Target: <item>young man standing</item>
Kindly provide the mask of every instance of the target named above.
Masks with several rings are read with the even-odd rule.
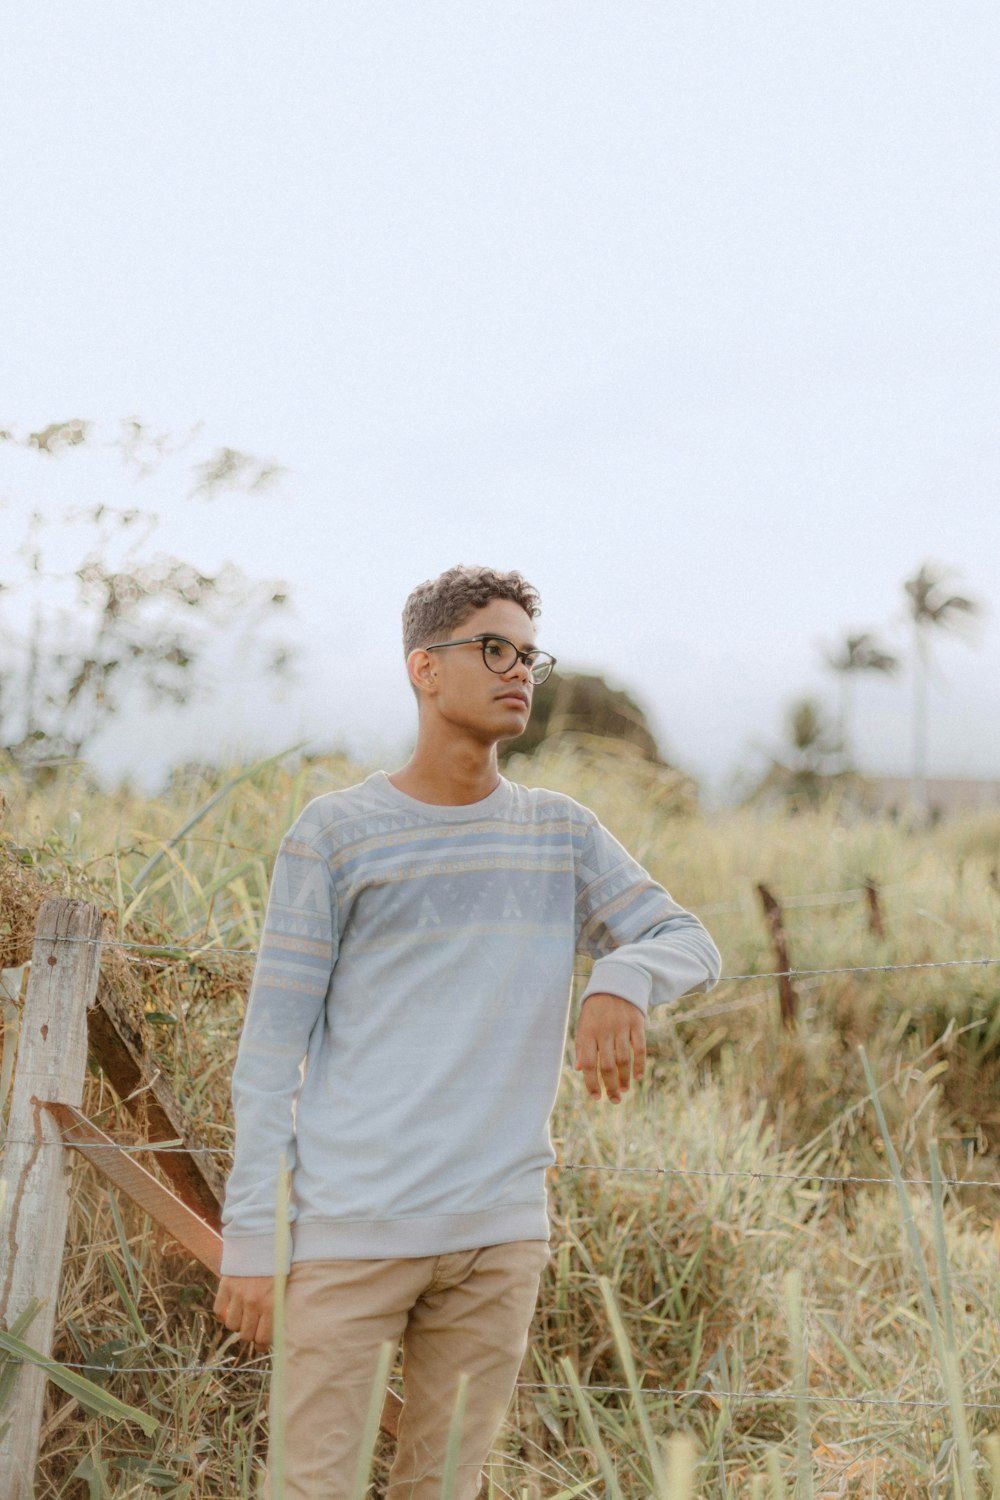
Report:
[[[547,1127],[561,1074],[575,952],[595,958],[576,1029],[576,1062],[592,1098],[618,1101],[644,1067],[646,1009],[715,984],[719,955],[700,921],[676,905],[586,809],[562,794],[513,785],[498,773],[497,745],[524,732],[535,686],[555,664],[536,644],[537,592],[518,574],[458,566],[413,591],[403,614],[408,672],[419,703],[418,744],[405,767],[311,802],[281,844],[234,1077],[235,1162],[225,1198],[223,1272],[215,1310],[229,1328],[264,1348],[271,1338],[278,1162],[291,1168],[291,1266],[286,1288],[285,1494],[292,1500],[345,1500],[349,1496],[381,1344],[403,1340],[404,1404],[388,1500],[437,1500],[459,1377],[468,1376],[455,1500],[474,1500],[490,1446],[513,1392],[548,1248],[545,1173],[553,1158]]]

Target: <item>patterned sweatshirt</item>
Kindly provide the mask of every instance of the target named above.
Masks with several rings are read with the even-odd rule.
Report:
[[[224,1274],[273,1274],[279,1162],[290,1168],[292,1260],[415,1257],[549,1235],[544,1172],[554,1160],[548,1126],[563,1064],[575,952],[596,960],[583,996],[608,991],[643,1009],[713,986],[720,972],[718,950],[697,918],[680,908],[585,808],[561,793],[521,787],[503,779],[490,796],[470,805],[440,806],[413,800],[378,772],[359,785],[321,796],[307,806],[280,846],[234,1075],[235,1157],[224,1204]]]

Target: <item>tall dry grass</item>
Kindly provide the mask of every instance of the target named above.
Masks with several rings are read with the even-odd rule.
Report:
[[[770,980],[726,984],[653,1021],[649,1075],[619,1109],[591,1105],[569,1070],[553,1122],[560,1165],[552,1172],[553,1255],[522,1380],[489,1477],[495,1496],[713,1497],[875,1495],[889,1499],[1000,1493],[993,1432],[1000,1416],[1000,1309],[997,1285],[1000,1107],[1000,967],[838,973],[799,981],[800,1027],[783,1033]],[[125,935],[159,945],[159,965],[131,964],[156,1051],[207,1142],[224,1149],[231,1138],[227,1085],[250,962],[206,950],[255,945],[277,839],[309,797],[357,778],[357,767],[335,760],[179,772],[161,798],[102,791],[77,770],[32,793],[7,780],[6,854],[31,881],[100,901]],[[785,899],[794,964],[820,970],[1000,955],[1000,819],[986,816],[922,831],[839,816],[835,808],[790,818],[733,811],[707,818],[685,813],[670,784],[631,761],[565,745],[510,768],[516,778],[560,787],[590,805],[681,901],[704,913],[731,974],[763,973],[774,967],[754,888],[762,879]],[[38,1495],[93,1500],[106,1496],[231,1497],[253,1495],[264,1445],[267,1361],[245,1359],[212,1318],[210,1280],[77,1163],[56,1351],[65,1360],[105,1366],[104,1388],[160,1419],[156,1433],[88,1413],[65,1393],[50,1400]],[[863,898],[811,905],[810,899],[859,890],[869,878],[880,886],[887,936],[870,932]],[[92,1077],[86,1107],[114,1131],[127,1131],[107,1083]],[[983,1182],[982,1187],[931,1186],[934,1175]],[[377,1445],[372,1483],[377,1494],[386,1455]],[[7,1002],[5,1059],[17,1019]]]

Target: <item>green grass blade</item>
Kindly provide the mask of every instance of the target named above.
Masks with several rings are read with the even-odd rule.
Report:
[[[587,1395],[582,1386],[572,1362],[564,1358],[560,1364],[566,1382],[570,1387],[588,1443],[596,1458],[606,1487],[606,1500],[624,1500],[611,1458],[603,1441]]]
[[[147,1435],[152,1435],[160,1426],[158,1419],[119,1400],[79,1373],[68,1369],[31,1347],[9,1332],[0,1330],[0,1349],[16,1358],[41,1367],[53,1383],[76,1400],[87,1410],[97,1415],[137,1423]]]
[[[801,1272],[791,1270],[785,1278],[785,1294],[789,1339],[792,1356],[796,1438],[796,1500],[812,1500],[813,1495],[811,1434],[808,1404],[808,1360],[803,1323]]]
[[[864,1390],[870,1391],[875,1389],[869,1373],[853,1351],[841,1337],[831,1320],[819,1314],[815,1314],[816,1322],[837,1349],[853,1374],[860,1382]]]
[[[906,1235],[917,1276],[939,1366],[943,1372],[945,1361],[943,1334],[917,1226],[907,1194],[898,1156],[892,1141],[874,1077],[865,1050],[862,1046],[859,1052],[881,1133],[903,1220]]]
[[[950,1279],[950,1268],[945,1235],[944,1218],[943,1186],[937,1142],[930,1142],[929,1151],[932,1186],[934,1244],[938,1270],[939,1300],[946,1347],[951,1350],[957,1349]]]
[[[364,1500],[369,1482],[379,1428],[379,1423],[390,1369],[395,1350],[391,1341],[381,1345],[370,1398],[351,1494],[351,1500]]]
[[[113,1281],[127,1315],[141,1342],[145,1343],[147,1339],[147,1334],[136,1304],[124,1279],[108,1253],[104,1252],[103,1259],[109,1275]]]
[[[257,761],[230,779],[204,802],[196,810],[144,865],[131,883],[133,891],[137,891],[142,887],[170,849],[174,847],[221,801],[237,786],[260,771],[278,762],[302,747],[307,741],[297,742],[273,755]]]
[[[123,1260],[134,1300],[140,1297],[140,1278],[139,1269],[129,1246],[127,1234],[115,1193],[109,1189],[107,1194],[109,1205],[122,1253]]]
[[[440,1495],[440,1500],[453,1500],[458,1476],[458,1469],[469,1380],[469,1376],[464,1372],[460,1374],[447,1440]]]
[[[0,1412],[5,1407],[15,1380],[20,1363],[13,1359],[0,1357]],[[16,1338],[22,1338],[42,1306],[42,1300],[32,1297],[8,1331]]]
[[[944,1327],[931,1284],[927,1264],[916,1223],[903,1180],[900,1163],[889,1133],[883,1110],[874,1085],[874,1079],[864,1048],[859,1048],[861,1059],[872,1097],[904,1222],[905,1229],[920,1287],[941,1377],[949,1407],[960,1464],[959,1491],[961,1500],[974,1500],[977,1492],[973,1475],[970,1439],[956,1351],[948,1345],[946,1327],[951,1326],[949,1317]],[[940,1218],[940,1226],[935,1225],[936,1234],[940,1233],[939,1272],[942,1278],[942,1295],[947,1285],[947,1256],[944,1244],[943,1205],[939,1164],[936,1151],[932,1149],[931,1158],[935,1221]],[[935,1170],[937,1174],[936,1187],[934,1183]]]
[[[290,1242],[289,1218],[290,1176],[284,1152],[279,1157],[275,1220],[275,1266],[273,1296],[272,1363],[269,1444],[269,1464],[271,1483],[271,1500],[284,1500],[285,1480],[285,1404],[286,1382],[285,1301]]]
[[[939,1297],[946,1350],[945,1381],[958,1453],[961,1492],[965,1500],[975,1500],[977,1489],[974,1473],[972,1446],[962,1384],[959,1355],[954,1322],[949,1260],[945,1233],[943,1186],[937,1142],[931,1142],[929,1149],[932,1185],[933,1221],[935,1252],[938,1268]]]
[[[767,1453],[766,1463],[771,1500],[787,1500],[787,1492],[782,1471],[779,1453],[776,1449],[772,1448]]]
[[[618,1352],[633,1401],[649,1463],[654,1488],[659,1495],[664,1494],[666,1481],[660,1452],[651,1424],[645,1398],[640,1386],[628,1336],[614,1297],[613,1289],[608,1279],[602,1275],[599,1283]]]
[[[984,1441],[984,1445],[991,1478],[991,1500],[1000,1500],[1000,1434],[995,1432],[989,1434]]]
[[[666,1458],[665,1486],[662,1491],[662,1500],[693,1500],[695,1493],[695,1479],[697,1464],[697,1448],[688,1434],[675,1434],[665,1444]]]
[[[5,989],[4,976],[18,975],[17,991],[20,991],[20,979],[23,969],[15,970],[0,970],[0,988],[2,1023],[2,1059],[0,1063],[0,1114],[5,1109],[14,1073],[20,1022],[20,1008],[14,1001],[13,994],[15,987],[13,977],[9,979],[10,990]]]

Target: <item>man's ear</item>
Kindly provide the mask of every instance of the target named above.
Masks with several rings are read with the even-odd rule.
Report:
[[[416,648],[407,656],[407,668],[411,683],[418,694],[425,693],[432,690],[436,676],[436,665],[432,653],[422,648]]]

